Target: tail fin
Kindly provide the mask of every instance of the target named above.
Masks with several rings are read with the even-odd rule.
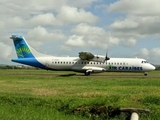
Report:
[[[13,41],[15,48],[18,58],[34,58],[34,55],[33,55],[29,45],[27,43],[24,37],[22,36],[17,35],[13,35],[9,38],[13,39]]]

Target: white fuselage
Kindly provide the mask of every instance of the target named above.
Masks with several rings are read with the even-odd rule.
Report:
[[[57,70],[70,70],[80,72],[84,72],[89,69],[91,69],[93,73],[94,72],[111,71],[129,71],[144,72],[151,71],[155,69],[155,67],[146,61],[147,60],[136,58],[109,58],[111,59],[105,62],[96,62],[92,61],[82,60],[80,58],[76,57],[42,57],[38,57],[37,60],[38,61],[45,66],[50,69]]]

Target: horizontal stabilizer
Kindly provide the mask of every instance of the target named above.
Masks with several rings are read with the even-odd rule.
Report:
[[[9,38],[15,40],[23,40],[24,38],[22,36],[18,35],[13,35]]]

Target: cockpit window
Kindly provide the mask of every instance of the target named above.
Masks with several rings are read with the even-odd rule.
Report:
[[[149,63],[147,61],[143,61],[140,63]]]

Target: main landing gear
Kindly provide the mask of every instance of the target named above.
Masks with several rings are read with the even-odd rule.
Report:
[[[84,72],[85,76],[89,76],[90,74],[90,72],[85,72],[85,74]]]

